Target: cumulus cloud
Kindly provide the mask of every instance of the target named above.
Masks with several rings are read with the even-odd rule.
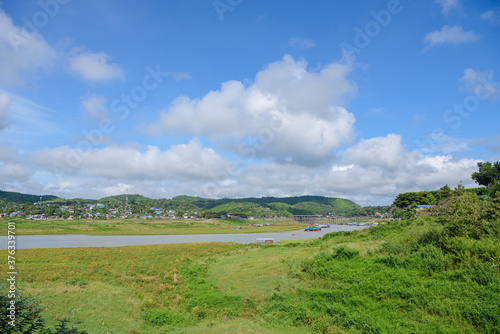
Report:
[[[0,163],[0,182],[10,183],[24,181],[24,182],[28,181],[31,172],[29,168],[21,164],[17,163],[13,163],[7,162],[9,163]]]
[[[43,38],[39,33],[29,32],[25,29],[14,25],[11,18],[0,8],[0,80],[9,84],[21,84],[25,82],[27,76],[32,74],[39,70],[48,70],[56,57],[56,53],[53,49]]]
[[[319,195],[348,198],[363,205],[374,204],[390,204],[397,194],[402,192],[438,189],[446,184],[453,186],[463,180],[466,187],[475,185],[470,178],[471,173],[476,170],[478,160],[470,159],[457,159],[450,155],[434,154],[424,155],[417,151],[408,151],[402,143],[402,136],[395,134],[390,134],[383,137],[377,137],[364,140],[340,153],[344,157],[331,164],[313,166],[267,163],[249,164],[236,173],[226,173],[226,177],[211,181],[199,189],[198,195],[208,197],[229,197],[254,196],[278,196]]]
[[[289,39],[288,44],[291,48],[298,49],[308,49],[316,46],[316,44],[313,40],[305,38],[299,37],[294,37]]]
[[[96,119],[100,119],[106,117],[109,111],[106,107],[106,98],[102,96],[96,95],[92,95],[82,101],[82,105],[88,117]]]
[[[494,25],[500,25],[500,7],[496,7],[496,8],[489,10],[483,13],[480,17],[482,19]]]
[[[491,101],[494,101],[500,98],[500,83],[494,81],[494,72],[490,70],[481,72],[469,68],[464,71],[464,76],[460,80],[464,85],[467,92],[474,94],[481,99],[487,99]]]
[[[402,162],[408,158],[405,150],[401,142],[402,138],[400,135],[393,134],[389,134],[385,137],[377,137],[365,140],[362,139],[358,144],[346,150],[345,153],[348,161],[363,167],[376,166],[382,167],[389,170],[393,170],[399,167]]]
[[[436,0],[436,1],[442,8],[442,12],[444,15],[448,15],[451,11],[451,10],[459,8],[461,7],[459,0]]]
[[[8,124],[7,119],[7,114],[9,110],[11,104],[11,100],[10,96],[6,94],[0,93],[0,131],[4,129]]]
[[[235,153],[247,157],[258,157],[299,164],[316,164],[324,161],[330,157],[334,149],[352,140],[354,136],[353,125],[355,121],[354,115],[341,106],[348,95],[356,93],[356,85],[346,77],[354,67],[348,59],[329,64],[316,71],[308,70],[306,62],[287,55],[281,60],[273,63],[257,73],[254,82],[246,87],[241,81],[229,81],[223,83],[220,90],[210,92],[201,98],[193,99],[182,97],[175,100],[172,105],[160,113],[160,120],[147,128],[148,132],[156,134],[178,132],[195,136],[204,136],[223,143]]]
[[[445,25],[439,30],[433,31],[429,33],[425,36],[424,41],[428,43],[430,47],[438,45],[450,44],[455,45],[459,45],[465,43],[477,41],[482,36],[477,35],[472,31],[464,31],[462,27],[457,25],[453,26]]]
[[[91,53],[93,52],[82,52],[71,55],[68,57],[69,65],[69,70],[74,73],[86,82],[101,83],[125,78],[125,72],[121,66],[115,63],[110,63],[111,57],[105,53],[101,52]]]
[[[22,159],[20,155],[15,146],[7,145],[2,145],[0,148],[0,189],[6,189],[12,184],[21,182],[23,183],[28,182],[30,178],[32,173],[31,166]]]
[[[359,164],[347,158],[330,166],[318,166],[314,167],[268,163],[251,165],[237,175],[232,177],[232,183],[216,182],[205,192],[201,192],[201,196],[223,197],[240,196],[244,194],[248,196],[279,196],[318,195],[347,198],[353,200],[362,205],[384,204],[390,204],[396,195],[402,192],[438,189],[447,183],[451,186],[457,185],[462,180],[465,186],[475,186],[469,177],[477,168],[478,160],[470,159],[456,159],[449,155],[437,155],[425,156],[402,149],[395,144],[393,138],[383,138],[373,138],[382,145],[378,150],[383,150],[384,145],[388,145],[388,151],[392,150],[395,155],[378,159],[371,155],[368,159],[362,160],[357,157],[353,157]],[[370,158],[374,164],[367,164]]]
[[[312,166],[289,164],[279,164],[271,162],[258,163],[247,161],[228,160],[212,149],[203,146],[196,140],[164,150],[156,146],[117,145],[81,152],[81,148],[57,147],[21,154],[12,147],[0,147],[0,188],[16,191],[53,194],[69,198],[96,198],[128,192],[141,194],[151,197],[171,197],[183,194],[215,198],[251,196],[291,196],[308,194],[347,198],[363,205],[390,204],[396,195],[402,192],[438,189],[446,184],[454,187],[462,180],[465,186],[475,186],[469,176],[477,169],[477,159],[457,159],[450,155],[436,154],[422,154],[416,151],[408,151],[404,146],[400,135],[390,134],[386,136],[361,140],[352,147],[340,152],[334,163]],[[65,171],[60,175],[56,175],[60,171]]]
[[[332,192],[349,196],[350,198],[373,203],[373,198],[389,198],[402,192],[411,191],[418,191],[424,189],[437,189],[446,184],[455,185],[462,179],[466,185],[473,186],[470,175],[476,168],[478,160],[470,159],[456,159],[450,155],[442,155],[436,154],[424,155],[417,151],[408,151],[402,144],[402,136],[394,134],[362,140],[357,144],[343,152],[344,160],[333,165],[328,173],[322,172],[316,175],[316,180],[311,182],[324,188],[323,193]]]
[[[103,148],[87,150],[80,148],[59,147],[33,152],[31,158],[34,164],[50,172],[57,173],[66,173],[70,175],[75,175],[99,177],[128,180],[140,179],[145,180],[158,180],[174,178],[182,178],[198,180],[209,179],[211,175],[222,169],[226,168],[227,161],[212,149],[202,147],[198,141],[192,140],[188,144],[176,145],[165,151],[156,146],[149,145],[142,150],[129,146],[111,146]]]

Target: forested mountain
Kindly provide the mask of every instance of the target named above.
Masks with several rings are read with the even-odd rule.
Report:
[[[24,194],[16,192],[1,191],[0,189],[0,200],[7,202],[21,204],[38,202],[40,199],[40,195],[36,195]],[[42,200],[45,201],[53,200],[58,198],[57,196],[47,195],[42,195]]]
[[[325,197],[321,196],[306,196],[284,197],[267,197],[255,198],[255,197],[235,199],[226,198],[220,199],[208,199],[199,197],[183,196],[178,196],[173,198],[192,203],[202,209],[211,209],[222,204],[233,203],[239,203],[248,202],[257,204],[261,206],[273,203],[283,203],[292,206],[301,203],[308,202],[330,206],[333,208],[333,211],[343,211],[360,206],[355,203],[346,199]]]
[[[231,213],[236,215],[261,217],[274,216],[312,215],[343,214],[366,214],[363,208],[350,200],[318,196],[313,196],[244,198],[234,199],[227,198],[219,199],[213,199],[189,196],[178,196],[171,199],[152,199],[136,194],[129,194],[128,203],[134,212],[142,211],[146,208],[154,207],[185,212],[199,212],[200,215],[208,217],[217,217],[223,214]],[[56,203],[62,205],[94,204],[101,203],[113,207],[118,207],[125,204],[127,195],[108,196],[98,200],[80,199],[64,199],[53,196],[46,195],[41,199],[46,203]],[[40,197],[35,195],[1,192],[0,201],[18,203],[38,202]]]

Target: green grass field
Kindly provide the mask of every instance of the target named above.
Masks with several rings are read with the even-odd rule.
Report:
[[[233,243],[183,244],[121,247],[18,250],[16,258],[24,293],[41,298],[46,308],[43,315],[50,325],[63,317],[71,318],[71,324],[94,333],[384,333],[500,333],[500,244],[496,238],[475,239],[445,237],[441,226],[430,218],[410,222],[394,222],[366,230],[333,233],[319,239],[286,242],[279,246],[242,245]],[[7,272],[5,263],[1,263],[0,270]],[[179,281],[173,281],[175,271]]]
[[[292,220],[285,221],[281,221],[273,225],[258,227],[249,226],[250,223],[255,224],[274,221],[270,220],[221,220],[217,219],[209,220],[182,219],[174,220],[153,220],[131,219],[87,220],[45,220],[37,221],[16,219],[16,233],[20,235],[48,235],[75,234],[98,235],[175,235],[198,234],[228,234],[253,233],[282,232],[296,230],[300,229],[308,225],[298,223]],[[7,223],[13,220],[4,218],[0,223],[0,233],[6,234],[7,227]],[[241,226],[241,229],[232,229],[236,226]]]

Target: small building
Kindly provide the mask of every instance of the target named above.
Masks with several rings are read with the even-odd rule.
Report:
[[[257,243],[262,244],[275,244],[275,238],[256,238],[257,242]]]

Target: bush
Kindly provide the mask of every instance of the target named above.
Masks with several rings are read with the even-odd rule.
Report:
[[[169,309],[162,310],[154,310],[148,311],[143,314],[143,317],[146,323],[153,326],[186,326],[191,324],[194,322],[191,314],[182,313],[173,311]]]
[[[352,234],[354,232],[350,231],[340,231],[336,232],[333,232],[326,234],[322,237],[318,238],[318,240],[325,241],[341,236],[348,236]]]
[[[339,247],[334,250],[335,252],[333,256],[333,258],[341,260],[349,260],[357,256],[359,256],[359,251],[354,249],[349,248],[344,246],[340,246],[342,247]]]
[[[430,244],[423,246],[417,251],[406,257],[402,264],[409,269],[417,269],[423,274],[428,276],[435,272],[440,272],[449,268],[452,266],[453,261],[451,257],[443,252],[442,249],[438,248],[433,245]]]
[[[87,285],[89,283],[86,280],[80,277],[78,278],[73,278],[67,281],[66,283],[70,285],[78,285],[79,287],[83,287]]]
[[[438,220],[445,228],[447,237],[469,237],[475,239],[479,239],[484,236],[496,238],[500,238],[500,201],[497,199],[480,199],[474,193],[466,191],[461,185],[455,191],[452,196],[442,201],[435,211],[438,216]]]

